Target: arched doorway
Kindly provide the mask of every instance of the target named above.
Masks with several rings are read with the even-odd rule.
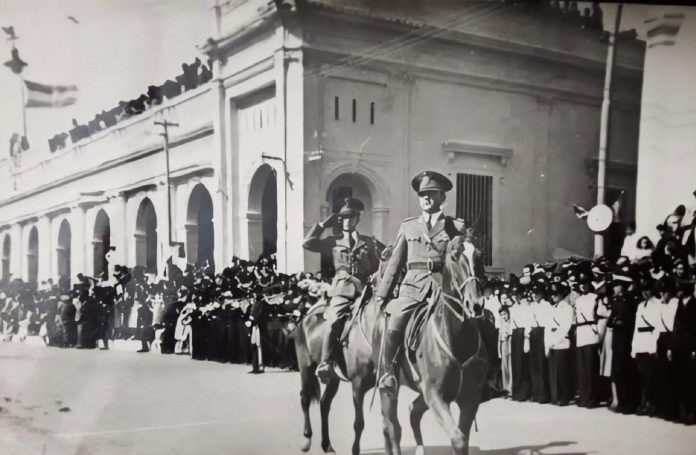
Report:
[[[105,210],[100,209],[96,217],[93,234],[93,262],[94,276],[109,279],[108,272],[108,262],[106,255],[111,247],[110,240],[110,219]]]
[[[276,174],[271,166],[264,164],[258,168],[251,181],[247,216],[249,243],[249,259],[255,260],[262,255],[269,255],[277,252],[277,185]]]
[[[149,198],[145,198],[141,203],[138,210],[136,221],[136,229],[134,234],[136,241],[136,264],[144,267],[146,273],[157,274],[157,250],[158,246],[157,233],[157,218],[154,206]]]
[[[60,225],[58,236],[58,240],[56,249],[57,269],[59,280],[62,282],[69,282],[71,274],[71,230],[69,222],[64,219]]]
[[[186,247],[187,261],[199,265],[203,265],[207,263],[214,266],[214,236],[213,213],[213,204],[212,199],[208,191],[204,185],[199,183],[194,188],[190,196],[187,210],[186,233]]]
[[[346,173],[338,176],[329,186],[325,199],[329,207],[329,211],[333,209],[334,201],[347,197],[354,197],[361,200],[365,206],[365,210],[361,213],[360,222],[357,228],[360,233],[371,236],[374,235],[372,215],[373,202],[367,179],[363,175],[355,173]]]
[[[36,226],[33,226],[30,231],[28,239],[27,260],[27,274],[28,282],[34,286],[37,286],[38,270],[38,230]]]
[[[11,244],[10,234],[6,234],[3,241],[2,254],[2,282],[7,283],[10,278]]]

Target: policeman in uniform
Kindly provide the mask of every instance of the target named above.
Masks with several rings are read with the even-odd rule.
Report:
[[[360,213],[364,208],[364,204],[356,198],[348,197],[335,202],[334,213],[324,221],[313,226],[306,236],[303,244],[304,248],[312,252],[332,254],[334,267],[336,272],[328,295],[330,299],[325,318],[329,324],[324,334],[322,349],[322,360],[317,369],[317,375],[323,382],[336,377],[331,361],[331,355],[335,348],[335,343],[340,336],[346,320],[350,316],[352,304],[363,290],[363,285],[378,268],[381,251],[383,247],[376,239],[359,234],[356,228],[360,219]],[[340,234],[322,238],[323,230],[341,225],[342,230]]]
[[[446,198],[446,192],[452,189],[452,183],[445,175],[431,171],[424,171],[412,179],[412,186],[418,195],[422,214],[418,216],[405,219],[401,224],[388,265],[385,269],[377,294],[377,299],[383,302],[391,295],[399,275],[404,268],[405,274],[400,286],[398,298],[389,301],[386,307],[386,312],[388,319],[382,356],[379,363],[385,367],[379,381],[379,387],[395,394],[398,387],[394,366],[398,349],[402,342],[406,323],[414,310],[425,302],[428,297],[441,285],[441,275],[447,243],[454,237],[465,234],[464,221],[444,215],[441,207]]]

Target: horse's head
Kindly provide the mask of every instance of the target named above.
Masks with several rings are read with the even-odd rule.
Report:
[[[481,305],[483,294],[480,280],[484,277],[477,277],[473,271],[479,268],[474,264],[481,259],[473,244],[467,241],[464,236],[457,236],[447,244],[442,280],[442,289],[448,299],[454,299],[462,306],[463,317],[472,317],[476,314],[475,305]]]

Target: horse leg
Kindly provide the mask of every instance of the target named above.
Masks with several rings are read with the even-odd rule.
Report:
[[[475,397],[467,400],[459,399],[458,404],[460,409],[459,422],[459,429],[465,437],[462,455],[468,455],[469,451],[469,439],[471,430],[471,426],[475,418],[479,404],[479,399]]]
[[[437,421],[444,430],[450,439],[452,450],[455,455],[465,455],[467,446],[467,439],[459,428],[458,424],[453,419],[448,403],[445,402],[439,393],[435,390],[428,390],[425,399],[428,406],[435,416]]]
[[[322,431],[322,437],[321,446],[325,453],[334,453],[334,450],[331,445],[329,434],[329,414],[332,401],[338,389],[340,382],[338,379],[333,379],[327,384],[320,401],[320,407]]]
[[[364,397],[366,392],[363,380],[359,378],[353,381],[353,400],[355,416],[354,421],[354,440],[352,450],[353,455],[360,455],[360,441],[364,426]]]
[[[306,366],[301,366],[300,377],[301,375],[301,390],[300,395],[301,399],[301,403],[304,419],[304,428],[303,433],[304,439],[301,445],[301,450],[304,452],[308,452],[311,446],[312,430],[309,410],[312,399],[314,399],[319,395],[320,387],[317,379],[314,373],[314,368]]]
[[[400,447],[401,429],[398,419],[397,411],[398,407],[398,396],[390,391],[380,391],[381,399],[381,404],[383,420],[383,432],[385,440],[385,455],[401,455]],[[397,394],[398,392],[398,384],[397,386]]]
[[[420,423],[423,415],[428,409],[427,405],[422,395],[418,395],[414,401],[411,404],[409,408],[410,412],[410,422],[411,426],[417,446],[414,455],[424,455],[424,451],[423,442]]]

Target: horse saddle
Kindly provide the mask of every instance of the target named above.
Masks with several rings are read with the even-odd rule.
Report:
[[[433,304],[438,297],[439,299],[439,292],[430,295],[423,304],[418,307],[412,314],[407,323],[405,331],[404,342],[405,353],[412,362],[415,362],[415,354],[420,344],[422,333],[427,322],[435,307]]]

